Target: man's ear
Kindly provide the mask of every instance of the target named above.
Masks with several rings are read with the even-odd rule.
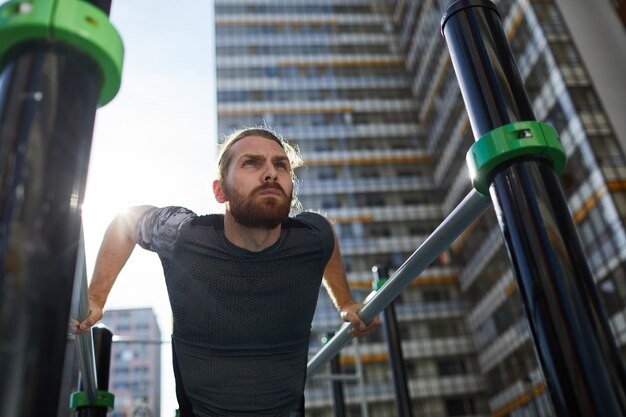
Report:
[[[225,203],[227,200],[226,195],[225,195],[223,190],[222,181],[218,179],[217,179],[213,181],[213,190],[215,198],[218,203]]]

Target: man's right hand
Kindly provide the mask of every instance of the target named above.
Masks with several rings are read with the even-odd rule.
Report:
[[[70,332],[78,335],[88,333],[93,325],[102,319],[104,312],[103,307],[98,303],[90,299],[89,306],[89,314],[84,320],[80,321],[72,319],[70,323]]]

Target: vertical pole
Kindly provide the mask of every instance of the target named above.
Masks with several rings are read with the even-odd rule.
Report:
[[[103,325],[99,325],[92,328],[94,344],[95,359],[98,391],[103,392],[108,391],[112,342],[113,333]],[[109,410],[107,406],[97,405],[93,405],[77,408],[74,417],[106,417]]]
[[[360,399],[361,417],[369,417],[367,401],[365,385],[364,380],[364,373],[362,361],[361,356],[360,343],[358,338],[354,338],[353,343],[355,354],[355,367],[356,373],[358,377],[358,383],[360,395]]]
[[[491,175],[490,193],[509,254],[550,396],[557,415],[563,417],[626,416],[625,369],[570,214],[557,176],[548,161],[538,156],[526,156],[511,161],[497,168]],[[515,63],[495,5],[488,0],[461,0],[452,4],[442,18],[442,32],[448,45],[476,140],[491,130],[512,122],[536,120]]]
[[[383,310],[383,326],[385,337],[387,343],[394,386],[396,393],[396,400],[398,415],[404,417],[412,417],[412,411],[405,370],[403,356],[394,303],[392,302]],[[379,290],[389,278],[388,268],[383,265],[377,265],[372,268],[374,279],[374,289]]]
[[[93,332],[87,333],[75,336],[75,349],[80,371],[80,378],[81,382],[79,386],[86,394],[89,401],[95,403],[97,399],[97,392],[98,388],[93,336]],[[81,239],[79,244],[79,248],[74,285],[75,285],[72,298],[71,315],[72,319],[85,320],[89,314],[88,284],[84,248],[84,238],[81,230]]]
[[[333,397],[333,405],[336,417],[346,417],[345,406],[345,402],[343,388],[343,381],[336,379],[332,379],[331,382]],[[330,364],[331,375],[340,375],[341,373],[340,355],[338,354],[331,359]],[[334,333],[328,333],[325,341],[329,340],[333,337]]]
[[[0,115],[0,306],[0,416],[43,416],[57,409],[67,336],[69,315],[80,232],[80,206],[83,200],[92,133],[101,82],[100,71],[91,59],[72,48],[53,42],[40,41],[23,45],[23,52],[4,68],[1,74]]]
[[[105,74],[122,67],[102,69],[93,55],[112,57],[121,63],[122,46],[118,36],[107,40],[116,44],[111,50],[93,49],[89,52],[50,37],[58,35],[76,40],[82,36],[86,45],[102,45],[102,37],[86,38],[85,27],[73,33],[65,18],[74,16],[58,12],[61,5],[72,12],[85,9],[68,2],[45,1],[3,5],[2,28],[2,55],[0,59],[0,373],[0,415],[25,417],[50,415],[58,410],[70,308],[80,236],[80,209],[83,199],[96,109],[106,80]],[[92,0],[93,4],[108,12],[111,0]],[[114,31],[109,27],[98,26],[111,36]],[[60,31],[50,29],[56,24],[63,26]],[[113,82],[108,93],[117,88]]]

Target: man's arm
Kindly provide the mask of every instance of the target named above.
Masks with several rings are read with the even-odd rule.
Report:
[[[353,299],[341,258],[337,236],[333,229],[334,241],[334,249],[329,261],[324,272],[324,284],[335,306],[340,313],[342,320],[353,323],[353,327],[349,332],[354,336],[365,336],[371,333],[377,328],[380,323],[380,319],[378,316],[368,324],[365,324],[356,313],[364,306]]]
[[[96,322],[102,319],[105,302],[117,277],[132,253],[136,243],[135,232],[138,221],[145,212],[154,206],[134,206],[116,216],[107,228],[97,256],[92,278],[89,285],[88,295],[89,299],[89,315],[72,330],[79,334],[86,333]]]

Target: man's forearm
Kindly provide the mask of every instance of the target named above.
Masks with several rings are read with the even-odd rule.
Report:
[[[334,235],[335,247],[324,272],[324,284],[334,304],[339,311],[348,305],[356,303],[352,296],[351,292],[341,258],[337,237]]]
[[[143,214],[154,206],[145,205],[130,208],[116,216],[107,229],[97,256],[93,274],[89,287],[89,295],[90,301],[98,304],[101,309],[104,305],[109,293],[118,275],[131,255],[136,244],[135,232],[137,224]]]
[[[138,220],[143,214],[154,206],[139,206],[130,208],[117,216],[111,223],[107,229],[97,256],[95,265],[88,291],[89,305],[89,315],[80,322],[76,321],[71,323],[71,330],[79,334],[87,332],[96,322],[102,319],[104,306],[111,290],[119,274],[134,250],[136,244],[135,231]]]
[[[136,243],[132,235],[134,228],[129,222],[125,214],[121,214],[114,219],[109,226],[105,234],[97,256],[92,278],[89,287],[89,295],[90,301],[95,302],[102,308],[117,277],[132,253]]]

